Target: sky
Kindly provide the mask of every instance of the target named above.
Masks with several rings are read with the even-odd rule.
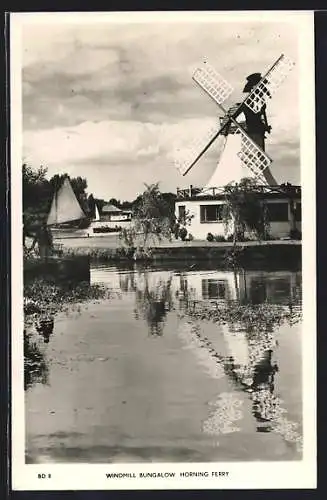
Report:
[[[282,52],[298,63],[298,38],[296,25],[282,19],[277,22],[253,21],[247,16],[242,22],[224,22],[220,18],[199,23],[195,17],[189,22],[161,18],[160,22],[136,22],[131,21],[115,22],[105,15],[100,23],[90,22],[86,15],[81,22],[54,22],[47,17],[43,23],[25,22],[22,33],[23,148],[24,161],[35,167],[42,165],[48,168],[49,177],[56,173],[87,177],[88,191],[98,198],[131,200],[144,190],[144,184],[159,182],[160,190],[176,192],[176,188],[191,185],[204,186],[218,164],[219,140],[187,176],[182,177],[173,164],[177,150],[185,147],[205,134],[222,114],[217,105],[192,81],[192,75],[197,66],[206,59],[233,87],[234,92],[225,104],[230,105],[241,99],[246,76],[254,72],[265,73]],[[278,182],[300,183],[300,135],[298,79],[299,64],[293,70],[269,103],[266,113],[273,130],[266,143],[266,151],[273,160],[272,171]]]

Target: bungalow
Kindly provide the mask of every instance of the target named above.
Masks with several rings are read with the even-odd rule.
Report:
[[[128,210],[124,210],[120,209],[112,204],[108,203],[103,206],[100,215],[100,221],[113,222],[121,222],[130,221],[132,217],[132,211]]]
[[[226,201],[226,197],[223,188],[212,188],[204,190],[191,187],[188,189],[177,189],[177,197],[175,205],[175,216],[183,220],[187,214],[191,216],[190,223],[187,227],[188,232],[196,239],[205,240],[210,232],[213,236],[222,236],[227,237],[232,230],[225,227],[223,216],[223,208]],[[287,185],[285,186],[262,186],[262,190],[258,194],[261,204],[266,205],[269,225],[269,235],[274,239],[289,238],[291,234],[291,230],[296,230],[301,233],[301,187]]]
[[[115,233],[119,232],[123,228],[127,228],[131,224],[132,216],[132,211],[128,210],[122,210],[112,204],[108,203],[103,206],[101,211],[99,214],[97,219],[92,222],[87,231],[87,236],[93,236],[97,234],[106,233]]]

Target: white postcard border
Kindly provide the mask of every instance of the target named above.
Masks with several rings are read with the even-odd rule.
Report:
[[[315,180],[315,121],[314,66],[314,37],[313,12],[262,11],[258,12],[225,12],[109,13],[37,13],[11,14],[10,47],[11,55],[11,179],[12,277],[12,486],[14,490],[52,490],[179,489],[242,489],[315,488],[316,484],[316,335],[316,287]],[[64,23],[85,21],[87,15],[87,23],[103,22],[107,16],[109,22],[217,22],[241,22],[249,19],[266,21],[283,20],[297,23],[299,32],[300,96],[301,122],[301,166],[303,209],[303,305],[304,309],[303,332],[303,417],[304,441],[303,460],[298,462],[197,463],[118,464],[99,465],[81,464],[52,464],[26,465],[24,461],[25,451],[25,436],[23,366],[23,312],[22,235],[22,199],[21,176],[22,152],[22,117],[21,28],[24,23],[42,23],[46,21]],[[132,477],[108,479],[106,473],[136,474]],[[208,473],[208,477],[186,477],[179,474],[192,472]],[[158,473],[158,478],[140,478],[139,473]],[[175,477],[163,477],[170,473],[175,473]]]

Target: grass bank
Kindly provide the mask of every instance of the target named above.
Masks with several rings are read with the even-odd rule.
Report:
[[[254,265],[263,264],[268,261],[277,265],[281,264],[293,267],[295,264],[298,268],[301,264],[301,242],[289,240],[285,241],[274,241],[252,242],[241,242],[237,244],[235,248],[229,242],[216,242],[198,241],[186,242],[174,241],[151,247],[145,254],[141,252],[137,253],[135,248],[117,247],[106,248],[101,240],[100,246],[95,246],[94,240],[91,247],[84,243],[79,246],[70,247],[68,242],[61,247],[62,254],[67,257],[82,256],[89,256],[92,260],[97,260],[113,262],[125,262],[137,260],[144,260],[159,263],[175,261],[184,261],[188,262],[205,261],[209,261],[224,265],[236,262],[241,265]]]

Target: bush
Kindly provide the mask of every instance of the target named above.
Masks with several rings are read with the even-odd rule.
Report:
[[[302,239],[302,235],[301,231],[300,231],[297,229],[292,229],[289,234],[291,239],[296,240],[300,240]]]
[[[179,231],[179,235],[182,241],[185,241],[187,235],[187,231],[185,227],[182,227]]]
[[[272,241],[277,239],[279,239],[274,236],[268,233],[266,233],[263,238],[263,241]]]
[[[225,242],[226,240],[224,236],[225,235],[215,235],[214,237],[214,241],[219,242]]]
[[[135,251],[133,255],[134,262],[135,261],[139,261],[150,260],[152,257],[152,250],[149,248],[138,247]]]
[[[122,228],[121,227],[121,226],[110,227],[108,226],[104,226],[102,227],[95,227],[93,230],[94,233],[105,233],[120,232]]]
[[[175,239],[178,239],[179,237],[179,235],[180,227],[178,223],[175,223],[172,227],[172,232],[174,235]]]
[[[212,233],[208,233],[206,238],[208,242],[212,242],[214,241],[214,237]]]
[[[190,241],[193,241],[194,239],[193,235],[190,233],[189,233],[187,238],[189,242]]]

